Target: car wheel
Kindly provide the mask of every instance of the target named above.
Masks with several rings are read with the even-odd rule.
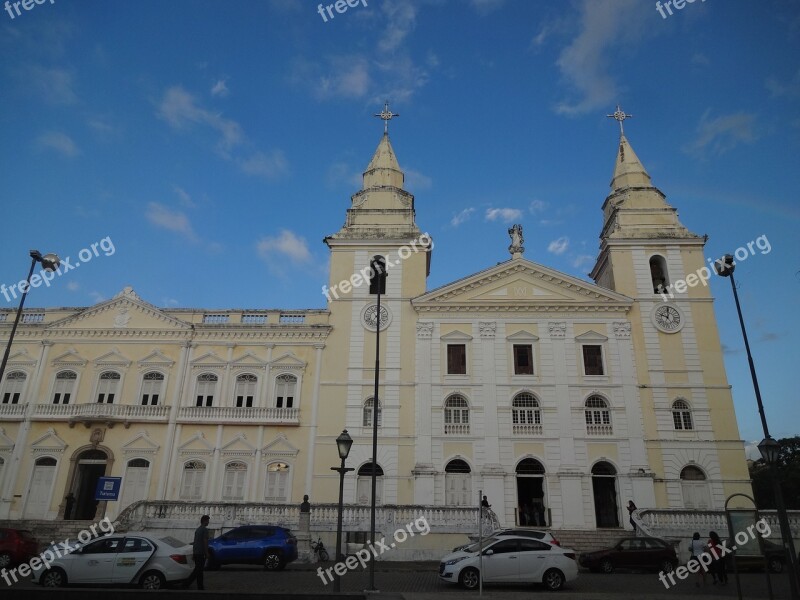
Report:
[[[600,568],[603,573],[610,574],[613,572],[614,568],[613,564],[610,559],[603,559],[600,564]]]
[[[462,570],[459,576],[459,583],[465,588],[472,591],[478,587],[480,580],[480,575],[478,570],[471,567],[469,567]]]
[[[674,568],[673,563],[669,560],[663,560],[660,564],[659,568],[660,572],[667,573],[668,573],[672,572]]]
[[[267,570],[274,571],[283,569],[284,564],[281,555],[277,552],[272,550],[267,552],[264,558],[264,568]]]
[[[166,585],[166,579],[159,571],[148,571],[140,578],[139,584],[142,589],[155,590],[163,589]]]
[[[11,555],[7,553],[3,553],[1,554],[0,555],[0,568],[5,568],[11,565]]]
[[[562,572],[556,569],[551,569],[546,571],[542,581],[548,590],[553,591],[557,591],[561,589],[565,582],[565,577]]]
[[[52,568],[44,572],[40,578],[40,584],[44,587],[63,587],[67,585],[67,577],[65,572],[59,568]]]
[[[783,570],[783,562],[780,558],[776,557],[772,557],[768,559],[768,568],[770,572],[775,573],[781,573]]]

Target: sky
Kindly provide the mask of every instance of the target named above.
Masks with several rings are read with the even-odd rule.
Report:
[[[700,0],[667,10],[648,0],[363,0],[339,13],[306,0],[136,0],[46,0],[0,11],[0,194],[2,201],[0,283],[8,287],[26,276],[31,248],[69,258],[73,268],[29,293],[27,307],[90,306],[131,285],[142,299],[161,307],[324,309],[329,257],[323,238],[337,231],[384,129],[378,114],[387,98],[398,117],[390,122],[390,137],[415,203],[418,226],[435,240],[429,290],[508,259],[508,226],[518,222],[524,226],[526,258],[585,280],[598,252],[603,200],[608,195],[620,128],[608,115],[618,104],[633,117],[625,122],[625,136],[688,230],[709,236],[705,257],[715,258],[762,239],[737,267],[736,279],[773,438],[800,434],[796,341],[800,335],[799,151],[800,147],[800,0]],[[757,441],[763,437],[729,280],[710,281],[742,438]],[[14,308],[18,302],[9,293],[0,306]]]

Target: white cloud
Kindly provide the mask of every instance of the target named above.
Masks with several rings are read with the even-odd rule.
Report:
[[[91,299],[96,303],[98,303],[102,302],[106,300],[106,297],[102,294],[101,293],[96,291],[93,291],[88,294]]]
[[[307,263],[311,261],[312,257],[305,239],[284,228],[277,237],[265,237],[258,241],[256,248],[260,257],[270,263],[283,257],[288,259],[294,263]]]
[[[547,248],[548,252],[558,255],[560,255],[567,251],[569,244],[569,237],[563,236],[555,240],[551,241]]]
[[[69,281],[66,285],[67,289],[70,291],[77,291],[80,289],[80,285],[76,282],[73,280],[74,281]]]
[[[77,96],[73,89],[73,76],[68,70],[54,68],[46,68],[39,65],[27,65],[20,73],[20,77],[26,86],[28,86],[48,104],[69,105],[77,102]]]
[[[347,186],[348,188],[361,189],[362,185],[362,173],[344,161],[340,161],[332,164],[327,170],[325,179],[327,187]]]
[[[582,269],[593,264],[595,259],[593,255],[581,254],[574,257],[572,264],[574,268]]]
[[[225,97],[229,95],[229,90],[226,84],[225,80],[222,79],[217,81],[214,85],[211,90],[211,95],[217,97]]]
[[[71,158],[79,155],[81,152],[73,140],[67,135],[61,132],[53,131],[42,133],[36,140],[36,145],[41,149],[48,149],[53,150],[59,153],[63,156]]]
[[[288,172],[288,163],[283,153],[278,149],[267,154],[263,152],[257,152],[241,162],[240,166],[243,171],[248,174],[262,176],[268,179],[276,178]]]
[[[415,26],[416,20],[416,10],[413,4],[407,0],[384,0],[382,5],[384,14],[386,14],[388,19],[387,27],[378,43],[379,50],[383,52],[393,52],[400,46],[406,37]]]
[[[499,220],[507,223],[521,219],[523,213],[519,209],[509,208],[491,208],[486,210],[485,217],[486,221],[494,221]]]
[[[145,216],[149,222],[157,227],[182,234],[188,239],[195,240],[197,237],[192,227],[188,217],[183,213],[179,211],[174,211],[158,203],[150,202],[147,209]]]
[[[189,208],[195,208],[196,205],[189,194],[182,188],[174,184],[173,189],[175,193],[178,197],[182,206]]]
[[[426,190],[431,188],[432,184],[432,179],[429,177],[413,169],[407,168],[404,171],[406,188],[412,190]]]
[[[365,58],[351,56],[331,57],[328,73],[319,77],[315,91],[316,95],[320,98],[336,97],[347,98],[357,98],[362,97],[367,93],[370,84],[369,67]]]
[[[608,68],[615,62],[612,52],[619,46],[637,39],[646,31],[640,24],[647,22],[647,5],[639,0],[581,0],[580,17],[581,28],[579,33],[560,54],[557,64],[564,78],[577,92],[578,100],[562,100],[556,107],[556,113],[573,116],[586,113],[602,107],[613,106],[619,96],[617,85]]]
[[[683,147],[684,152],[697,156],[701,156],[707,154],[718,155],[732,149],[741,143],[752,143],[757,137],[755,126],[755,115],[742,112],[722,116],[709,120],[710,108],[701,117],[697,129],[697,136],[695,140]]]
[[[548,206],[546,202],[536,199],[534,199],[529,206],[529,212],[532,214],[536,214],[545,210]]]
[[[159,106],[158,112],[159,116],[176,129],[186,129],[194,125],[204,125],[213,129],[220,135],[219,146],[221,150],[227,154],[234,147],[242,143],[243,135],[240,125],[235,121],[225,118],[198,105],[194,97],[180,86],[173,86],[167,90]]]
[[[472,214],[476,209],[472,207],[464,209],[456,215],[451,219],[450,223],[453,227],[457,227],[468,220],[469,220]]]

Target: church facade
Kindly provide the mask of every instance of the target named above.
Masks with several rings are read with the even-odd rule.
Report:
[[[482,489],[501,523],[580,529],[627,527],[627,501],[641,508],[723,509],[726,496],[751,489],[708,287],[672,285],[704,267],[704,238],[689,232],[650,178],[624,135],[620,136],[610,193],[604,202],[600,252],[588,282],[525,259],[522,227],[511,228],[510,259],[434,290],[426,289],[434,241],[416,225],[415,198],[403,188],[404,176],[385,132],[346,211],[344,226],[324,239],[331,255],[327,309],[290,311],[159,309],[127,288],[110,300],[85,309],[26,310],[13,345],[0,400],[0,519],[112,518],[139,499],[215,502],[299,503],[307,493],[313,502],[335,502],[339,496],[335,439],[345,428],[355,440],[347,464],[356,470],[346,478],[345,503],[369,506],[373,468],[378,473],[377,502],[385,505],[476,506]],[[371,259],[377,254],[388,263],[387,288],[379,310],[366,280]],[[95,487],[100,476],[121,477],[120,500],[95,502]],[[381,333],[378,399],[374,397],[376,328]],[[376,410],[379,424],[377,466],[372,464],[372,421]],[[8,335],[14,311],[3,311],[0,331]]]

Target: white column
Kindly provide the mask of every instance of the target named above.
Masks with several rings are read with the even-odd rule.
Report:
[[[313,498],[313,482],[315,451],[318,421],[318,409],[320,393],[320,382],[322,362],[323,358],[322,354],[325,344],[315,344],[315,367],[313,389],[313,394],[311,402],[311,419],[309,433],[306,467],[306,473],[304,489],[309,498]]]
[[[176,422],[182,402],[183,393],[186,383],[189,358],[191,351],[191,343],[187,342],[182,346],[177,372],[177,382],[172,393],[168,422],[167,434],[165,444],[160,453],[161,470],[156,497],[160,499],[167,499],[167,484],[175,464],[173,446],[177,446],[176,429]]]
[[[432,461],[432,416],[431,411],[432,379],[431,341],[434,323],[419,321],[416,326],[416,390],[415,417],[416,433],[414,479],[414,503],[420,505],[434,505],[434,485],[435,471]]]

